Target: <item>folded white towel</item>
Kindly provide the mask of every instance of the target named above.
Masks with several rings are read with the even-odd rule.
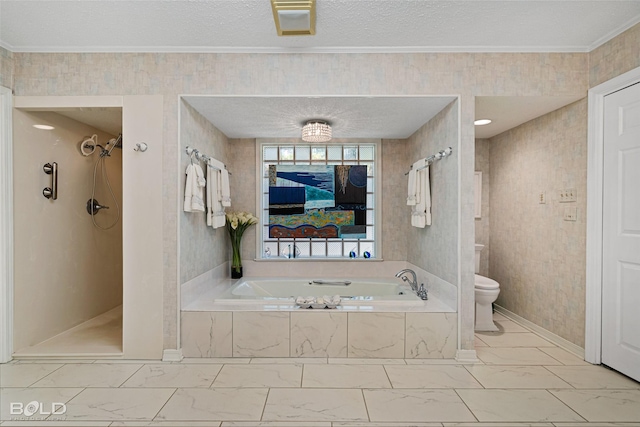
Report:
[[[185,195],[183,209],[186,212],[205,212],[205,207],[203,199],[203,189],[206,185],[206,181],[201,167],[198,165],[188,164],[186,171]]]
[[[420,202],[420,189],[419,187],[420,183],[417,173],[419,169],[425,166],[425,158],[417,161],[413,164],[409,173],[408,182],[407,201],[407,205],[414,206]]]
[[[418,202],[412,209],[411,225],[418,228],[423,228],[428,225],[431,225],[431,204],[430,191],[429,168],[428,166],[423,169],[416,172],[416,187],[418,187]]]
[[[208,186],[207,187],[207,213],[207,224],[215,228],[225,227],[225,211],[220,199],[220,171],[215,167],[210,166],[213,159],[210,159],[207,165]]]
[[[222,196],[221,201],[223,206],[227,207],[231,207],[230,185],[229,180],[229,173],[226,168],[223,168],[220,173],[221,173],[221,188]]]

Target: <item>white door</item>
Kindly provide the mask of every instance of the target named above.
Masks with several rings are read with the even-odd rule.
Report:
[[[603,234],[602,341],[602,363],[640,382],[640,84],[636,84],[605,97],[604,142]]]

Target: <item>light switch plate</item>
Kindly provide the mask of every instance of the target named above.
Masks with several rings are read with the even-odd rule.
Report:
[[[564,215],[563,217],[564,221],[577,221],[577,208],[575,207],[566,207],[564,210]]]
[[[571,188],[567,189],[563,189],[559,191],[559,202],[561,203],[565,203],[576,202],[577,198],[577,190],[574,188]]]
[[[546,192],[540,192],[538,198],[539,204],[546,204]]]

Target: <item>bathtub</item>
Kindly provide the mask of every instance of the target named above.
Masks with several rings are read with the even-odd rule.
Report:
[[[315,279],[273,278],[248,277],[237,281],[225,280],[216,284],[210,282],[193,295],[183,294],[181,317],[181,345],[184,357],[291,357],[424,358],[449,359],[455,357],[457,338],[457,314],[455,308],[432,295],[424,302],[407,285],[400,281],[368,279],[349,279],[349,285],[309,283]],[[325,296],[341,295],[341,304],[335,309],[306,309],[295,305],[295,297]],[[325,282],[342,281],[346,279],[324,278]]]

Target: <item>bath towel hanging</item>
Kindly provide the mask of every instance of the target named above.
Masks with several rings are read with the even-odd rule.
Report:
[[[207,225],[217,228],[223,227],[225,224],[225,212],[221,202],[221,190],[220,192],[221,185],[220,183],[221,179],[220,170],[211,164],[216,160],[211,159],[207,161],[207,175],[209,178],[207,188]]]
[[[430,179],[429,178],[429,168],[428,166],[416,171],[416,181],[417,201],[416,205],[412,208],[411,225],[418,228],[424,228],[432,223],[431,212]]]
[[[409,173],[408,182],[407,201],[407,205],[411,206],[415,206],[418,202],[419,196],[419,191],[418,187],[419,183],[417,180],[417,173],[419,169],[425,166],[425,159],[421,159],[413,164]]]
[[[206,184],[203,171],[199,165],[188,164],[186,171],[185,196],[183,210],[186,212],[205,212],[205,207],[203,197],[203,190]]]

